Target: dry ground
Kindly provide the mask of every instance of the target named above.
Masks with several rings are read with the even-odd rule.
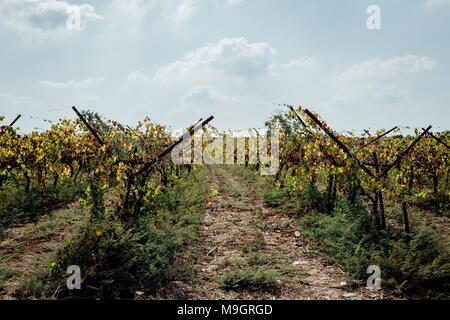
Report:
[[[249,181],[237,171],[227,167],[212,167],[210,168],[211,180],[211,193],[210,202],[205,212],[200,234],[195,243],[188,248],[179,260],[183,264],[194,268],[195,274],[191,279],[171,282],[160,290],[156,295],[148,298],[157,299],[280,299],[288,300],[306,299],[378,299],[389,298],[381,291],[373,292],[363,287],[346,285],[341,282],[348,282],[343,270],[314,255],[308,242],[302,235],[295,234],[296,224],[294,219],[285,214],[275,214],[263,204],[258,194],[257,185]],[[266,289],[226,289],[221,284],[221,277],[234,268],[250,268],[254,270],[259,269],[274,275],[277,286]]]

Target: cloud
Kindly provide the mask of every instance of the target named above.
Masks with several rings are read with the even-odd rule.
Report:
[[[351,66],[338,75],[331,77],[331,84],[337,91],[331,102],[368,102],[373,101],[389,103],[396,102],[405,98],[407,94],[406,84],[411,74],[434,70],[438,62],[429,57],[424,57],[420,58],[414,55],[405,55],[384,60],[380,58],[369,60],[362,63]]]
[[[427,0],[426,2],[426,6],[430,8],[435,8],[442,7],[448,5],[450,5],[450,0]]]
[[[87,21],[103,20],[103,17],[95,13],[95,8],[89,4],[75,5],[71,5],[65,1],[49,0],[2,0],[0,4],[0,21],[5,24],[13,28],[29,33],[52,37],[62,37],[74,32],[67,27],[68,19],[72,17],[74,12],[79,12],[81,30],[85,29]]]
[[[233,124],[236,128],[240,127],[244,128],[249,125],[249,118],[239,116],[244,112],[257,115],[264,109],[272,105],[259,97],[250,94],[230,93],[225,93],[214,86],[195,86],[186,90],[184,95],[179,99],[175,114],[180,117],[188,119],[195,119],[201,116],[204,116],[210,113],[215,115],[219,119]],[[252,125],[256,125],[256,120]]]
[[[209,103],[213,103],[229,101],[231,98],[219,92],[215,87],[209,86],[197,86],[188,89],[185,94],[181,97],[180,102],[185,103],[202,103],[200,104]]]
[[[136,70],[129,73],[128,78],[127,77],[128,82],[144,82],[152,80],[152,77],[150,76],[145,75],[140,71]]]
[[[197,1],[195,0],[183,0],[182,2],[177,8],[174,15],[174,22],[179,23],[186,22],[192,19],[192,17],[196,14],[198,10],[197,5]]]
[[[310,69],[318,65],[318,59],[312,56],[304,56],[290,61],[287,63],[276,64],[272,64],[269,68],[272,73],[277,74],[282,71],[293,71],[299,69]]]
[[[244,37],[238,38],[226,38],[221,40],[215,44],[210,43],[193,51],[188,52],[183,58],[159,69],[154,78],[156,81],[168,82],[174,80],[194,77],[209,76],[212,74],[219,75],[223,75],[248,79],[257,77],[268,72],[271,64],[271,60],[276,51],[270,47],[267,43],[261,42],[249,43]]]
[[[6,105],[18,106],[22,105],[31,104],[34,100],[30,98],[25,96],[17,96],[13,94],[4,92],[0,92],[0,105],[4,103],[6,107]]]
[[[97,77],[95,78],[88,78],[80,81],[70,80],[66,82],[56,82],[44,80],[41,80],[39,83],[47,87],[57,89],[65,89],[69,88],[76,89],[85,89],[93,87],[101,84],[105,81],[105,77]]]
[[[153,8],[157,1],[158,0],[115,0],[112,2],[112,6],[116,8],[133,16],[140,18],[144,16]]]

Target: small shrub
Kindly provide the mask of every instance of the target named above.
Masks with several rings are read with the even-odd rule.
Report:
[[[283,203],[283,197],[280,191],[272,187],[267,187],[262,190],[262,197],[265,204],[270,207],[278,207],[282,205]]]
[[[276,288],[278,284],[276,280],[277,274],[273,271],[264,271],[260,267],[255,270],[248,268],[241,270],[237,267],[234,267],[232,270],[222,275],[220,279],[220,283],[222,287],[229,289],[235,289],[239,288],[243,289],[260,290]]]
[[[272,259],[270,256],[262,254],[254,253],[249,258],[250,263],[257,266],[261,266],[266,265],[270,263]]]

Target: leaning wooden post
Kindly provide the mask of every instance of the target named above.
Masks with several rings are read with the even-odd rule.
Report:
[[[72,108],[77,115],[85,125],[88,129],[94,136],[96,139],[101,145],[102,146],[105,144],[101,138],[99,137],[97,133],[91,126],[87,121],[81,114],[74,105]]]
[[[361,162],[348,148],[345,144],[338,139],[319,119],[307,109],[305,109],[305,112],[330,138],[345,152],[350,158],[355,160],[360,168],[370,176],[370,177],[375,178],[375,176],[370,169],[369,169],[363,164]]]
[[[305,123],[300,117],[293,107],[289,105],[289,107],[294,114],[295,114],[297,118],[305,129],[307,128],[306,124]]]
[[[396,160],[391,164],[385,168],[384,172],[381,174],[380,178],[381,178],[387,175],[387,174],[394,166],[398,165],[406,154],[421,140],[423,136],[427,134],[428,132],[432,127],[431,124],[423,133],[412,142],[408,148],[398,155]]]
[[[12,127],[21,117],[20,113],[15,119],[9,126]]]
[[[377,141],[391,132],[398,128],[397,126],[393,128],[381,135],[365,144],[359,148],[356,152],[356,153],[360,151],[360,150]]]
[[[445,143],[445,142],[434,135],[432,134],[434,133],[428,132],[429,137],[430,136],[437,141],[443,145],[448,149],[450,149],[450,146]],[[424,129],[424,131],[427,129],[422,128],[423,131]]]
[[[126,213],[127,213],[130,207],[129,199],[131,191],[131,186],[134,182],[137,177],[143,175],[141,182],[142,187],[145,182],[145,180],[149,173],[149,169],[154,165],[161,160],[170,153],[181,143],[187,138],[192,136],[199,130],[205,126],[214,119],[214,116],[210,116],[209,118],[202,122],[201,121],[203,118],[199,120],[196,124],[191,126],[185,134],[183,135],[175,142],[155,158],[152,160],[144,164],[143,167],[134,174],[131,170],[129,178],[129,183],[127,189],[124,208]],[[135,203],[134,211],[136,212],[137,208]]]

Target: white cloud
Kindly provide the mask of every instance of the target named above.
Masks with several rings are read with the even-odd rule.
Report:
[[[13,106],[18,106],[26,104],[29,104],[33,102],[33,99],[30,98],[25,96],[17,96],[13,94],[4,92],[0,92],[0,104],[6,103],[5,104],[5,108],[7,104],[8,105]]]
[[[337,77],[337,82],[348,81],[354,81],[358,82],[362,80],[375,79],[383,79],[390,78],[410,73],[416,73],[422,71],[429,71],[434,69],[437,63],[434,59],[427,57],[420,58],[414,55],[406,55],[404,56],[398,56],[385,60],[378,58],[366,61],[361,64],[352,66],[346,70]]]
[[[112,6],[123,11],[140,18],[144,16],[153,8],[157,1],[158,0],[115,0],[112,2]]]
[[[178,23],[185,22],[186,22],[192,19],[192,17],[196,14],[198,10],[197,5],[197,1],[195,0],[183,0],[183,1],[178,7],[175,12],[174,17],[174,21]]]
[[[2,0],[0,4],[0,21],[5,24],[13,28],[29,33],[52,37],[60,37],[65,36],[74,31],[67,29],[67,22],[74,9],[79,10],[80,14],[81,30],[85,28],[87,21],[101,20],[104,18],[95,13],[95,8],[89,4],[75,5],[71,5],[65,1],[49,0]]]
[[[432,8],[436,8],[448,5],[450,5],[450,0],[427,0],[426,5],[427,7]]]
[[[190,119],[195,119],[201,116],[212,114],[218,118],[229,123],[233,123],[234,128],[245,127],[249,125],[248,118],[238,116],[244,111],[255,115],[260,114],[262,109],[272,106],[271,104],[257,96],[249,94],[231,93],[225,93],[214,86],[195,86],[186,90],[184,95],[180,98],[175,114],[180,117]]]
[[[257,77],[268,72],[271,60],[276,51],[267,44],[262,42],[256,43],[249,43],[244,37],[238,38],[229,38],[223,39],[214,45],[210,43],[186,54],[183,59],[178,60],[164,67],[160,68],[153,79],[164,82],[179,79],[184,79],[193,77],[210,76],[210,74],[231,76],[248,79]]]
[[[97,77],[95,78],[88,78],[80,81],[70,80],[66,82],[56,82],[44,80],[41,80],[39,83],[43,85],[51,88],[60,89],[72,88],[75,89],[85,89],[93,87],[101,84],[105,81],[105,77]]]
[[[380,58],[373,59],[350,67],[338,75],[331,78],[332,87],[337,90],[336,95],[332,98],[332,102],[349,102],[362,101],[367,102],[374,101],[390,103],[398,101],[405,98],[407,94],[406,83],[412,74],[420,72],[433,70],[437,64],[435,60],[429,57],[424,57],[420,58],[414,55],[405,55],[384,60]]]
[[[128,82],[144,82],[149,81],[153,78],[150,76],[145,75],[140,71],[136,70],[129,73],[128,78],[127,77]]]
[[[221,101],[227,101],[231,99],[227,96],[220,93],[215,87],[209,86],[197,86],[188,89],[185,94],[181,97],[180,102],[185,103],[213,103]]]
[[[272,64],[269,68],[272,73],[277,74],[282,71],[295,71],[299,69],[310,69],[316,66],[317,66],[318,62],[317,58],[310,56],[304,56],[290,61],[287,63],[276,64]]]

